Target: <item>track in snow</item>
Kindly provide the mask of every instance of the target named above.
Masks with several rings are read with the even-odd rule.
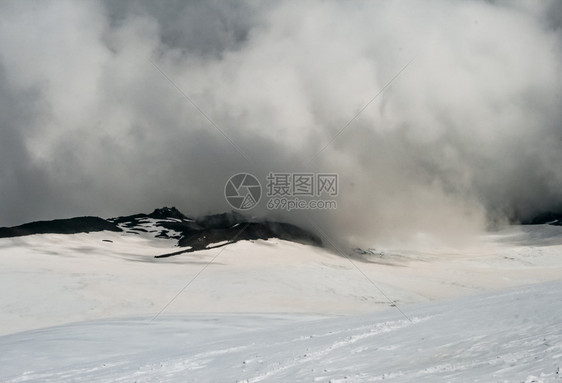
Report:
[[[153,322],[142,319],[126,319],[118,321],[95,321],[21,333],[0,337],[0,380],[8,382],[205,382],[210,381],[233,382],[305,381],[326,382],[368,382],[386,380],[397,382],[426,381],[473,381],[562,382],[560,371],[562,364],[562,283],[557,282],[524,287],[512,291],[408,308],[414,321],[405,321],[394,311],[362,316],[326,318],[322,319],[298,316],[240,315],[169,317]]]

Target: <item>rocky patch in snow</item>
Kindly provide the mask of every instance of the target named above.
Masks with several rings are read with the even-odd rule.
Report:
[[[319,237],[292,224],[252,219],[235,212],[204,216],[196,219],[190,218],[186,216],[174,207],[157,209],[149,214],[138,214],[107,219],[96,217],[80,217],[28,223],[20,226],[5,228],[0,228],[0,238],[22,236],[37,234],[71,234],[95,232],[105,230],[146,236],[157,238],[177,240],[177,245],[184,249],[178,251],[155,256],[161,258],[199,250],[203,250],[227,245],[242,240],[252,240],[276,238],[310,245],[321,246],[322,242]]]

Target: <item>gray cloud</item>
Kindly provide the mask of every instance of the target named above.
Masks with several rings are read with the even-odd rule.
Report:
[[[326,171],[340,174],[340,194],[337,211],[271,213],[262,206],[252,212],[309,226],[312,219],[338,241],[369,243],[432,234],[455,242],[495,221],[525,219],[540,211],[562,208],[561,15],[560,2],[487,2],[475,1],[263,3],[243,2],[3,2],[0,14],[0,122],[0,225],[14,225],[30,220],[85,214],[108,216],[145,211],[161,205],[175,205],[192,216],[229,210],[222,191],[229,176],[240,171],[252,172],[264,180],[268,171]],[[321,154],[315,155],[413,57],[415,61]],[[247,160],[156,70],[151,61],[174,81],[243,152]]]

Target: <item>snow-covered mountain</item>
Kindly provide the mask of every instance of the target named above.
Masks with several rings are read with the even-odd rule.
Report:
[[[174,209],[158,209],[152,213],[111,219],[86,218],[80,227],[73,219],[21,226],[15,236],[0,238],[0,325],[0,382],[224,382],[294,381],[299,382],[440,381],[561,382],[562,346],[562,285],[562,226],[546,225],[513,226],[478,236],[471,245],[457,248],[432,245],[417,248],[385,247],[335,254],[322,247],[292,241],[287,226],[245,221],[234,213],[191,220]],[[218,235],[256,224],[251,237],[233,239]],[[191,244],[186,232],[205,236],[198,247]],[[190,250],[177,257],[154,258],[179,251]]]
[[[143,235],[153,238],[172,239],[177,240],[177,244],[184,249],[170,253],[158,255],[156,257],[166,257],[183,253],[215,247],[222,246],[242,240],[252,240],[276,238],[301,243],[321,246],[322,242],[319,237],[294,225],[286,223],[252,219],[236,212],[227,213],[205,216],[195,219],[186,216],[174,207],[165,207],[154,210],[150,215],[144,213],[107,219],[89,216],[34,222],[8,228],[0,228],[0,238],[12,237],[39,234],[73,234],[106,231],[124,232],[130,234]]]

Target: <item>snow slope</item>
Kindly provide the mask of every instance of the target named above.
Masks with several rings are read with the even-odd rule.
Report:
[[[560,381],[562,297],[562,226],[516,226],[480,237],[472,246],[455,249],[430,245],[413,249],[393,247],[351,253],[351,260],[315,247],[277,240],[247,241],[157,260],[153,256],[177,250],[174,240],[111,232],[65,235],[38,235],[0,240],[0,381],[140,381],[346,381],[375,381],[389,378],[393,381],[481,381],[552,382]]]
[[[215,260],[165,309],[164,314],[208,313],[269,313],[360,314],[388,308],[390,299],[401,305],[472,294],[537,282],[562,279],[562,227],[539,225],[512,228],[480,238],[473,248],[455,249],[432,247],[424,250],[378,249],[379,253],[350,260],[322,249],[279,240],[257,241],[243,241],[223,247],[155,260],[154,255],[176,251],[175,241],[144,236],[111,232],[67,235],[38,235],[0,240],[0,290],[9,293],[0,295],[0,335],[20,331],[78,321],[127,316],[154,316],[172,300],[210,261]]]
[[[541,284],[506,292],[409,307],[411,323],[395,311],[360,316],[314,319],[304,317],[241,315],[170,317],[155,320],[136,318],[88,322],[32,331],[0,337],[0,379],[6,382],[323,382],[372,382],[386,380],[394,382],[478,381],[485,382],[561,382],[562,350],[562,282]]]

